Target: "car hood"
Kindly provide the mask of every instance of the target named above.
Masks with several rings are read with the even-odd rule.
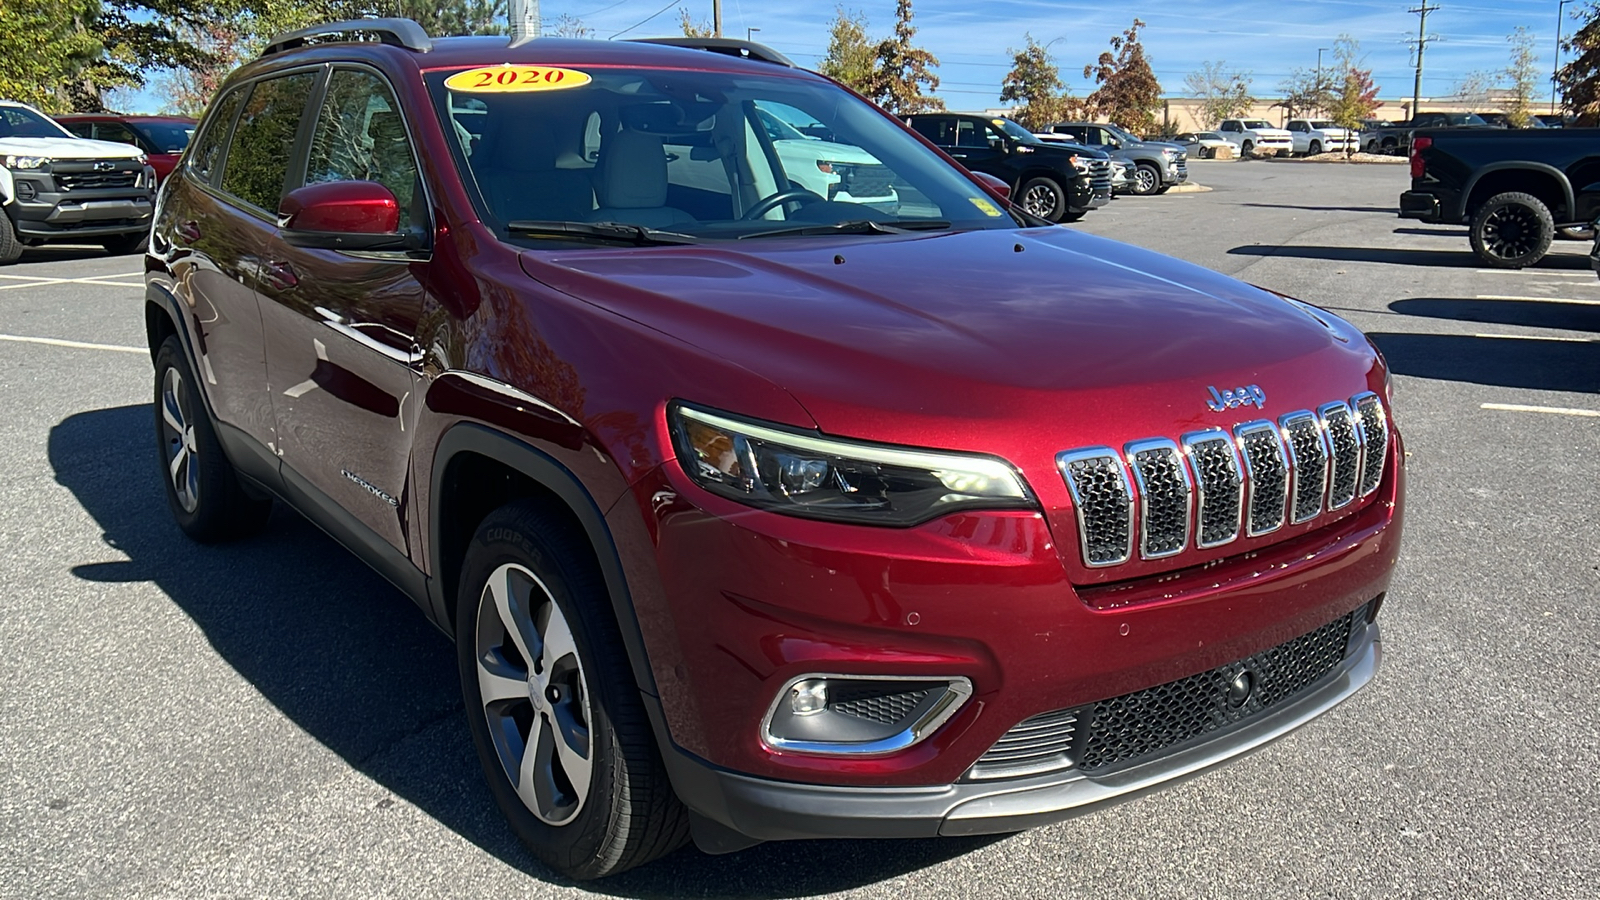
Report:
[[[1133,146],[1142,148],[1159,150],[1164,149],[1171,149],[1177,151],[1187,151],[1187,146],[1175,142],[1159,141],[1142,141]]]
[[[814,139],[780,139],[773,142],[776,149],[783,154],[790,154],[803,158],[853,164],[863,164],[878,165],[882,162],[870,153],[856,146],[849,144],[828,142]]]
[[[0,138],[0,153],[6,154],[48,157],[54,159],[124,159],[137,158],[142,152],[132,145],[102,141],[64,137],[58,138],[14,138]]]
[[[1191,264],[1100,238],[1055,227],[899,237],[766,239],[665,248],[523,252],[523,270],[554,288],[721,356],[789,391],[825,432],[908,444],[1009,453],[1038,462],[1069,445],[1110,443],[1243,421],[1264,414],[1254,409],[1228,411],[1221,421],[1206,408],[1207,388],[1258,384],[1271,399],[1267,416],[1346,397],[1381,381],[1371,346],[1343,321]],[[718,385],[696,385],[691,399],[715,405]]]

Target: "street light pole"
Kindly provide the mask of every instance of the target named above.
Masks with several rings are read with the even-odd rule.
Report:
[[[1322,98],[1323,87],[1322,76],[1322,55],[1329,48],[1317,48],[1318,53],[1315,84],[1316,98],[1319,102]],[[1319,107],[1319,111],[1326,114],[1327,110]]]
[[[1552,75],[1552,90],[1550,111],[1552,115],[1557,114],[1557,93],[1559,88],[1558,79],[1560,67],[1559,63],[1561,47],[1561,31],[1564,18],[1564,7],[1575,0],[1558,0],[1558,18],[1555,51]]]
[[[747,27],[747,41],[753,41],[753,33],[761,31],[761,28],[757,27]]]

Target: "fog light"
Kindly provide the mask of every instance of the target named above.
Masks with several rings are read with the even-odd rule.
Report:
[[[24,201],[30,201],[36,198],[37,193],[35,185],[28,181],[19,181],[15,184],[18,199]]]
[[[790,693],[790,704],[792,712],[796,715],[806,716],[820,713],[826,710],[828,698],[827,682],[820,680],[807,680],[795,683]]]

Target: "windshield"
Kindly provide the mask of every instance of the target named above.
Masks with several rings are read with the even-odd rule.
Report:
[[[138,122],[129,124],[132,128],[144,136],[157,153],[168,154],[181,153],[186,147],[195,130],[195,125],[187,123],[173,122]]]
[[[48,118],[27,108],[15,106],[0,106],[0,138],[49,138],[74,137],[72,134]]]
[[[429,73],[427,82],[465,183],[474,188],[482,219],[505,240],[536,244],[573,239],[578,230],[547,227],[555,222],[616,223],[701,239],[721,239],[862,221],[895,223],[896,227],[958,230],[1018,227],[1018,223],[991,196],[877,110],[847,92],[808,78],[671,70],[500,66]],[[546,79],[525,90],[518,78]]]
[[[1115,137],[1120,141],[1125,143],[1132,142],[1136,143],[1141,140],[1134,136],[1114,125],[1109,124],[1105,124],[1100,126]]]
[[[1245,120],[1243,124],[1245,128],[1251,130],[1268,129],[1274,127],[1264,120]]]
[[[1002,131],[1007,136],[1022,144],[1038,144],[1045,143],[1041,139],[1017,123],[1007,118],[996,118],[990,121],[994,126]]]
[[[1488,124],[1484,119],[1473,113],[1453,113],[1444,115],[1444,121],[1450,125],[1455,126],[1484,125]]]
[[[1338,127],[1335,122],[1323,120],[1318,120],[1309,122],[1311,128],[1317,130],[1324,130]]]

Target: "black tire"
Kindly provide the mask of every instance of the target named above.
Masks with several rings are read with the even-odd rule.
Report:
[[[1061,184],[1052,178],[1040,176],[1030,179],[1023,183],[1015,195],[1017,201],[1027,212],[1055,223],[1061,223],[1068,210],[1067,198]]]
[[[1148,196],[1158,193],[1162,184],[1160,171],[1154,164],[1147,162],[1139,162],[1136,166],[1130,190],[1134,194],[1140,196]]]
[[[1240,145],[1240,158],[1250,158],[1253,154],[1255,144],[1251,141],[1247,140]]]
[[[260,531],[270,516],[272,502],[246,493],[220,445],[204,403],[196,388],[197,382],[177,336],[172,334],[160,345],[155,358],[154,423],[158,454],[169,508],[181,531],[199,543],[214,543],[247,536]]]
[[[109,236],[100,239],[100,243],[107,253],[114,256],[126,255],[143,252],[147,246],[148,234],[143,232],[129,234]]]
[[[1322,144],[1318,141],[1313,140],[1310,144],[1308,150],[1308,156],[1320,155],[1323,151]]]
[[[1494,268],[1518,269],[1533,265],[1545,256],[1553,240],[1555,229],[1552,215],[1543,202],[1536,197],[1522,192],[1507,192],[1493,196],[1474,213],[1469,231],[1472,249],[1484,264]]]
[[[479,526],[467,550],[459,589],[456,622],[458,658],[469,725],[490,791],[516,836],[544,863],[570,879],[591,879],[611,875],[652,861],[682,846],[689,838],[687,813],[670,786],[611,610],[608,592],[588,544],[561,520],[529,501],[518,501],[491,513]],[[523,800],[501,754],[514,752],[519,741],[525,758],[530,737],[546,759],[525,789],[535,794],[531,804]],[[480,679],[498,672],[512,686],[519,673],[532,685],[542,677],[550,686],[485,704]],[[512,602],[504,607],[527,622],[520,645],[498,611],[491,579]],[[562,755],[580,735],[588,752],[565,763]],[[565,773],[574,764],[588,766],[583,789],[574,788],[579,778]],[[518,669],[519,645],[531,648],[536,637],[539,649]],[[552,629],[559,613],[568,640],[554,640]],[[520,777],[523,762],[514,761]]]
[[[1397,141],[1392,138],[1387,138],[1382,140],[1381,145],[1381,153],[1384,155],[1397,155],[1400,149]]]
[[[4,210],[0,210],[0,265],[7,265],[15,262],[21,257],[24,247],[23,243],[18,239],[9,216]]]
[[[1079,221],[1086,215],[1087,210],[1069,211],[1063,214],[1060,221],[1061,224],[1071,223]]]
[[[1153,194],[1159,195],[1167,193],[1174,185],[1172,184],[1163,184],[1155,190]]]

